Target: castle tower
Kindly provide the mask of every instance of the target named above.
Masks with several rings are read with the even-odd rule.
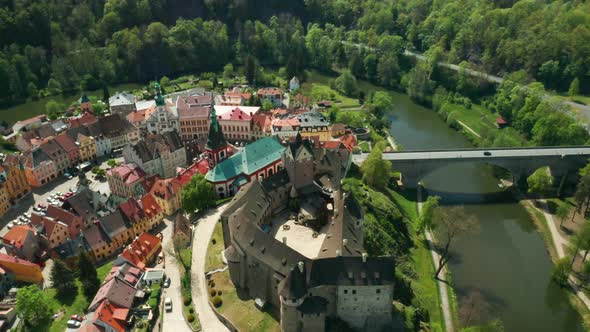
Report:
[[[208,157],[209,163],[209,167],[212,168],[219,163],[227,158],[227,143],[224,138],[224,136],[218,121],[216,113],[214,107],[211,110],[211,117],[210,126],[208,136],[207,143],[205,147],[205,151]]]

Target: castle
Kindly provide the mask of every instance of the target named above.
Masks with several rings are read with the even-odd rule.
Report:
[[[378,332],[391,325],[394,278],[394,262],[392,257],[368,257],[363,246],[363,210],[351,194],[342,191],[341,182],[351,163],[350,151],[342,148],[332,149],[314,147],[311,142],[299,137],[284,150],[282,157],[284,168],[269,177],[251,182],[240,189],[221,216],[225,245],[224,256],[228,263],[231,280],[237,288],[246,292],[260,308],[269,305],[280,310],[280,326],[284,332],[307,331],[325,331],[328,319],[337,318],[347,322],[352,328]]]

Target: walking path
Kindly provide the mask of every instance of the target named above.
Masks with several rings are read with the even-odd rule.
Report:
[[[549,210],[547,204],[546,200],[539,200],[543,205],[543,209],[538,209],[543,213],[548,225],[553,244],[556,250],[556,253],[559,259],[561,259],[566,256],[564,247],[567,247],[569,242],[568,240],[563,238],[559,232],[555,224],[552,214],[548,213]],[[570,286],[574,292],[587,308],[590,311],[590,300],[578,285],[575,278],[571,274],[569,278],[568,278]],[[531,205],[533,208],[537,209],[532,200],[527,200],[527,203]]]
[[[195,305],[195,309],[199,316],[202,329],[205,332],[223,332],[230,331],[219,320],[213,311],[209,304],[208,295],[206,287],[205,272],[205,265],[207,254],[207,249],[216,224],[218,221],[221,213],[225,207],[224,205],[213,210],[200,220],[196,226],[193,238],[193,250],[191,274],[191,279],[192,297]]]
[[[456,119],[457,123],[458,123],[464,128],[479,138],[481,138],[480,134],[479,134],[467,125],[461,121],[457,120]]]
[[[446,268],[443,268],[440,275],[439,279],[436,280],[439,289],[441,302],[441,308],[443,312],[443,315],[447,332],[454,332],[453,321],[449,301],[449,297],[446,279],[445,277],[446,273]],[[434,246],[434,242],[432,234],[428,229],[425,229],[425,234],[429,247],[434,265],[435,270],[437,270],[439,266],[440,255],[436,251]],[[420,185],[417,191],[418,209],[418,213],[421,214],[422,210],[422,190]]]

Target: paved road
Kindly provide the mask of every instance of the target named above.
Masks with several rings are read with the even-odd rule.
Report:
[[[219,219],[221,213],[225,207],[225,204],[217,209],[213,210],[204,217],[200,219],[196,227],[193,238],[193,249],[191,277],[192,283],[192,296],[201,324],[203,331],[208,332],[222,332],[229,331],[217,318],[208,303],[208,295],[206,287],[205,272],[205,264],[207,253],[207,248],[215,226]]]
[[[165,227],[162,231],[163,235],[163,248],[165,255],[165,273],[171,280],[170,288],[164,289],[162,297],[163,298],[169,297],[172,301],[173,312],[165,312],[163,316],[163,332],[190,332],[192,331],[188,326],[184,319],[182,312],[182,306],[181,281],[179,263],[174,255],[173,240],[173,218],[165,218],[164,221]]]

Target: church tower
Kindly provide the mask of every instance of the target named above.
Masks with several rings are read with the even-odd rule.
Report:
[[[210,170],[222,161],[228,158],[227,151],[227,143],[224,138],[223,133],[219,124],[216,113],[214,107],[211,110],[210,122],[210,126],[208,136],[207,143],[205,147],[205,151],[209,160],[209,164]]]

